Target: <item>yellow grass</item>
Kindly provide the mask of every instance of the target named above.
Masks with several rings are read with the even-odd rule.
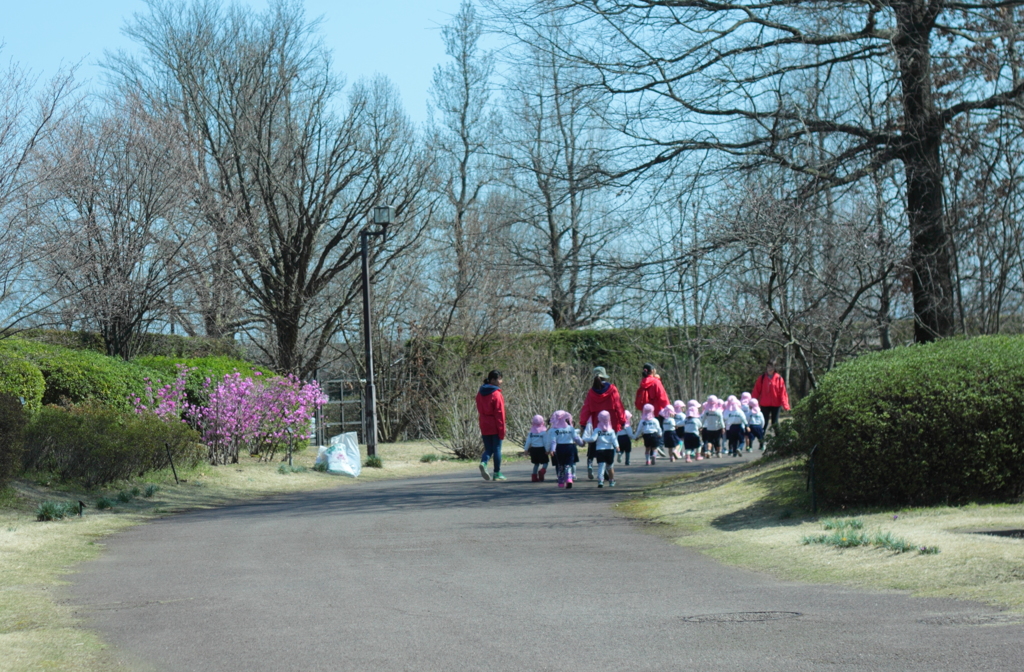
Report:
[[[423,454],[440,452],[423,442],[378,445],[378,453],[385,465],[380,469],[364,468],[359,479],[315,472],[279,474],[280,460],[265,464],[245,456],[238,465],[212,467],[205,465],[178,474],[186,482],[176,485],[170,470],[153,473],[138,482],[92,492],[51,487],[40,479],[18,482],[0,494],[0,671],[40,670],[89,671],[128,669],[108,654],[99,636],[83,628],[70,606],[58,602],[59,590],[76,564],[96,557],[101,551],[104,537],[171,512],[211,507],[267,495],[357,486],[360,482],[436,474],[475,468],[464,462],[419,462]],[[85,517],[53,522],[36,522],[35,511],[40,502],[45,501],[86,501]],[[139,497],[127,504],[115,503],[113,510],[97,511],[95,503],[102,495],[113,499],[119,490],[152,483],[159,488],[152,498]],[[311,448],[293,456],[294,465],[312,467],[317,452]]]
[[[849,511],[822,513],[819,520],[809,514],[804,471],[799,463],[791,460],[736,469],[730,474],[716,474],[683,482],[664,484],[624,507],[630,514],[663,524],[657,528],[678,544],[695,548],[723,562],[767,572],[783,578],[863,587],[906,590],[921,596],[940,596],[974,600],[1024,613],[1024,540],[974,533],[979,530],[1024,529],[1024,504],[976,505],[859,512]],[[864,522],[863,532],[889,532],[918,546],[937,546],[941,552],[935,556],[913,552],[898,554],[872,547],[844,548],[802,544],[802,538],[826,533],[821,522],[829,518],[856,518]]]

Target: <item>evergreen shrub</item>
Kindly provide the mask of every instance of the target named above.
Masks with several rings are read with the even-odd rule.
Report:
[[[995,336],[970,339],[950,339],[863,355],[832,370],[814,393],[805,399],[795,410],[794,427],[805,452],[815,445],[815,474],[819,498],[830,505],[921,505],[1017,500],[1024,492],[1024,416],[1016,411],[1024,406],[1024,336]]]
[[[0,393],[0,490],[4,487],[10,479],[20,472],[22,461],[22,433],[27,421],[25,411],[19,399],[8,393]]]
[[[120,411],[93,402],[68,407],[45,406],[34,415],[24,433],[25,441],[24,463],[27,469],[51,472],[61,480],[78,482],[89,488],[123,479],[143,476],[147,471],[168,467],[166,444],[169,446],[176,467],[194,467],[205,457],[205,450],[199,443],[199,434],[184,423],[163,421],[154,415]]]
[[[10,395],[16,399],[24,399],[25,408],[29,411],[38,410],[41,406],[45,391],[45,379],[36,365],[20,357],[0,353],[0,394]]]
[[[134,407],[131,399],[144,393],[146,377],[156,377],[157,373],[138,364],[112,358],[90,350],[73,350],[59,346],[13,338],[0,341],[0,354],[13,359],[22,359],[38,368],[45,382],[45,388],[41,400],[43,404],[75,404],[91,401],[96,401],[119,410],[129,410]]]

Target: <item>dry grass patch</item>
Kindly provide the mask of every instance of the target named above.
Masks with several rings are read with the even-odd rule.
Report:
[[[474,468],[474,464],[440,460],[421,462],[422,455],[437,452],[425,441],[378,445],[383,468],[363,470],[359,479],[312,471],[316,450],[311,448],[293,455],[293,465],[308,469],[298,473],[280,473],[280,461],[265,463],[243,456],[239,465],[205,466],[177,472],[183,482],[177,485],[170,470],[152,473],[139,481],[91,491],[51,486],[42,474],[0,492],[0,669],[7,671],[50,669],[66,671],[109,671],[129,668],[110,657],[98,636],[82,628],[71,607],[58,601],[60,590],[75,565],[99,555],[104,537],[168,513],[200,508],[208,508],[263,496],[342,487],[357,487],[361,482],[447,473]],[[50,522],[37,522],[35,514],[42,501],[86,502],[85,516]],[[99,511],[96,504],[102,498],[113,506]],[[128,502],[117,499],[123,491]]]
[[[888,589],[908,590],[917,595],[950,597],[977,600],[1024,613],[1024,540],[973,533],[982,530],[1024,529],[1024,503],[890,510],[822,512],[820,519],[809,515],[806,475],[799,460],[765,463],[760,462],[684,482],[663,484],[623,507],[631,515],[662,524],[660,530],[681,545],[695,548],[723,562],[764,571],[790,579]],[[862,532],[875,537],[888,534],[909,542],[914,550],[899,553],[876,546],[841,548],[829,545],[804,543],[804,539],[825,534],[824,520],[841,521],[852,518],[862,522]]]

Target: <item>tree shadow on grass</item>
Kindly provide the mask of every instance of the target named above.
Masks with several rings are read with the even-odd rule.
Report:
[[[767,471],[754,477],[751,480],[767,490],[762,496],[741,509],[718,516],[711,521],[711,526],[722,531],[733,531],[747,529],[759,529],[800,525],[812,516],[810,508],[810,494],[806,489],[806,473],[799,465]]]

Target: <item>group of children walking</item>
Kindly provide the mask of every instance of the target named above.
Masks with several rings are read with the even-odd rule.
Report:
[[[574,425],[571,414],[563,410],[556,411],[551,415],[549,428],[542,415],[535,415],[523,446],[533,465],[532,482],[544,482],[549,464],[556,469],[558,487],[572,489],[581,446],[587,445],[588,478],[593,479],[596,465],[598,488],[615,486],[614,464],[623,462],[629,466],[633,441],[643,440],[646,465],[654,465],[659,454],[671,461],[680,460],[690,461],[722,457],[723,445],[727,455],[739,457],[742,450],[751,451],[754,439],[758,440],[760,450],[764,451],[764,432],[765,420],[758,403],[747,391],[739,397],[729,396],[724,402],[712,394],[703,404],[691,399],[685,406],[681,400],[667,405],[656,414],[652,403],[643,406],[640,420],[635,428],[631,427],[632,414],[625,410],[623,427],[617,433],[612,426],[610,412],[598,412],[596,428],[588,423],[582,434]]]

